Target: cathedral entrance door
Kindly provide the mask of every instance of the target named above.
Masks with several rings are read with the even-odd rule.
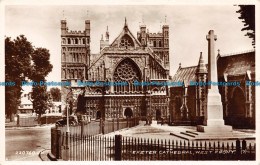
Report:
[[[232,126],[237,127],[243,127],[246,123],[246,112],[245,101],[246,101],[243,90],[240,88],[236,87],[233,92],[233,96],[230,102],[231,105],[229,111],[229,118],[233,121],[231,122]]]
[[[133,111],[132,113],[131,107],[130,109],[129,107],[125,109],[124,114],[125,117],[130,118],[133,116]]]
[[[161,111],[157,109],[156,112],[156,120],[160,120],[161,118]]]
[[[102,112],[98,111],[96,113],[96,119],[100,119],[101,117],[101,113]]]

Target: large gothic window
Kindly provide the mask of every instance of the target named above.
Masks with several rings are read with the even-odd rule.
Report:
[[[124,35],[121,39],[119,48],[120,47],[128,49],[126,48],[130,47],[134,47],[134,44],[132,39],[129,35]]]
[[[134,81],[136,81],[140,82],[141,80],[141,75],[137,65],[131,60],[129,59],[125,59],[118,65],[114,73],[114,81],[117,82],[126,82],[129,84],[126,86],[115,86],[115,92],[121,93],[124,92],[131,92],[140,91],[140,86],[134,86]]]

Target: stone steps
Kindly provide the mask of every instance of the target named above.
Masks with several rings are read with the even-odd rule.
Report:
[[[210,134],[205,133],[201,132],[191,131],[188,130],[184,132],[177,132],[171,133],[169,134],[185,140],[191,140],[189,141],[200,140],[238,140],[236,139],[245,140],[254,140],[255,138],[254,136],[246,134],[246,133],[241,132],[233,131],[231,135],[230,134],[226,135]]]
[[[199,135],[199,133],[191,131],[185,131],[188,133],[196,135]]]
[[[180,133],[178,133],[174,132],[176,133],[171,133],[169,134],[179,138],[186,140],[190,140],[193,138]]]
[[[185,132],[180,132],[180,134],[185,134],[183,135],[189,136],[195,138],[197,136],[191,133],[188,133],[187,131]]]

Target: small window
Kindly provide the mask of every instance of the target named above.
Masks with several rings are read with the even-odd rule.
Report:
[[[161,41],[159,41],[159,47],[162,47]]]
[[[68,38],[68,44],[71,44],[71,40],[72,39]]]
[[[78,39],[75,39],[75,44],[78,44]]]
[[[87,40],[83,39],[83,44],[87,43],[85,41]]]
[[[153,47],[156,47],[156,41],[153,41]]]
[[[62,60],[63,61],[65,61],[65,53],[63,53]]]

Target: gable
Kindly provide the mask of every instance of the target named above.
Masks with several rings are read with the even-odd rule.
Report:
[[[127,24],[126,21],[123,29],[119,35],[112,43],[110,46],[111,47],[126,49],[130,48],[134,48],[141,47],[141,46],[140,42],[136,39],[129,29]]]

